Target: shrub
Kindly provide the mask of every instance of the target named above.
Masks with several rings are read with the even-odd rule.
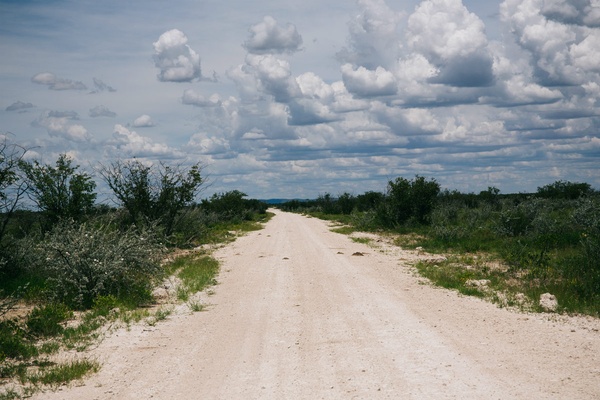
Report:
[[[129,299],[140,303],[148,300],[153,281],[161,275],[160,258],[164,247],[157,240],[153,231],[139,231],[131,229],[118,233],[107,225],[92,227],[86,224],[79,225],[66,221],[56,225],[37,246],[37,261],[33,267],[39,268],[48,280],[48,289],[52,299],[77,308],[89,308],[98,296],[113,295],[122,299]]]
[[[38,354],[37,348],[26,339],[26,333],[22,327],[18,324],[16,320],[4,320],[0,322],[0,365],[7,358],[28,360]]]
[[[61,333],[65,328],[60,324],[69,318],[74,314],[64,304],[56,303],[51,303],[40,307],[35,307],[28,316],[26,323],[29,334],[38,337],[46,337],[55,336]]]
[[[427,181],[424,177],[416,176],[414,180],[408,180],[402,177],[398,177],[395,181],[389,181],[385,200],[378,211],[378,215],[383,225],[390,227],[395,227],[413,219],[418,223],[425,224],[429,222],[429,217],[434,207],[438,195],[440,191],[440,186],[434,179]]]

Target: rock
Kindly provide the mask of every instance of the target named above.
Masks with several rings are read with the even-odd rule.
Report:
[[[558,304],[557,300],[555,296],[549,293],[545,293],[540,296],[539,306],[540,305],[544,311],[546,311],[555,312],[558,306]]]
[[[356,252],[351,255],[353,256],[364,256],[364,253],[360,252]]]

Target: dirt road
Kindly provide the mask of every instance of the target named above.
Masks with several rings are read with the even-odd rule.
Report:
[[[600,399],[600,324],[595,320],[529,315],[506,310],[485,302],[424,284],[405,263],[415,254],[397,249],[376,248],[353,242],[346,236],[330,232],[325,222],[292,214],[278,212],[265,229],[240,238],[216,253],[222,269],[207,312],[176,314],[153,327],[142,325],[118,331],[104,340],[94,353],[103,366],[101,371],[79,386],[36,396],[45,399],[453,399]]]

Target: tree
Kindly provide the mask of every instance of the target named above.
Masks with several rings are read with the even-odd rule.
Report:
[[[348,192],[344,192],[344,193],[338,196],[337,202],[338,208],[341,213],[346,215],[351,214],[354,209],[356,201],[356,198]]]
[[[440,191],[440,185],[433,179],[428,181],[423,177],[417,175],[414,180],[408,180],[402,177],[398,177],[395,181],[389,181],[385,200],[378,211],[379,218],[383,224],[392,227],[405,223],[412,218],[420,223],[427,223],[429,215],[433,209],[437,197]]]
[[[60,220],[66,218],[80,221],[84,215],[92,211],[96,197],[95,189],[96,185],[91,176],[86,173],[78,173],[79,165],[72,166],[73,160],[65,154],[61,154],[57,160],[55,166],[41,164],[36,160],[32,162],[19,161],[19,165],[24,174],[24,178],[27,186],[27,193],[29,197],[45,215],[48,228]]]
[[[171,234],[177,220],[184,209],[192,204],[204,181],[201,176],[201,167],[199,163],[193,165],[186,171],[181,165],[170,166],[163,163],[146,165],[136,159],[128,161],[117,161],[108,166],[102,166],[100,173],[104,180],[113,192],[118,202],[127,212],[132,223],[141,228],[148,223],[158,223],[163,227],[167,236]]]
[[[22,199],[25,194],[26,184],[21,178],[19,174],[19,164],[27,150],[15,143],[9,142],[6,136],[0,145],[0,242],[1,244],[9,222]]]
[[[591,195],[594,191],[589,183],[577,183],[559,180],[551,184],[546,185],[542,187],[538,187],[537,192],[538,197],[553,199],[568,199],[573,200],[586,195]]]

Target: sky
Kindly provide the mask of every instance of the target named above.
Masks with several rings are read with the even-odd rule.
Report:
[[[401,176],[411,180],[417,175],[435,179],[443,188],[477,193],[493,185],[503,193],[531,192],[558,180],[585,182],[600,189],[600,0],[327,0],[168,0],[0,0],[0,135],[29,149],[25,157],[51,164],[64,152],[89,173],[118,159],[187,166],[200,162],[208,182],[204,195],[238,189],[252,198],[314,198],[321,194],[360,193],[385,190],[387,182]]]

